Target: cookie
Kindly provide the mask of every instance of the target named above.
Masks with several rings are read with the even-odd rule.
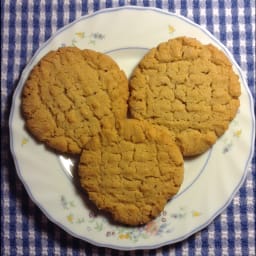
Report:
[[[101,53],[90,50],[81,50],[75,47],[64,47],[50,52],[44,56],[31,72],[23,88],[22,101],[22,110],[27,128],[39,141],[43,142],[50,147],[60,152],[76,154],[80,153],[82,149],[91,138],[98,135],[102,128],[106,127],[115,126],[116,119],[126,118],[127,112],[128,86],[128,81],[124,73],[110,57]]]
[[[128,119],[123,121],[119,122],[119,129],[106,129],[102,130],[101,137],[96,138],[86,145],[86,149],[81,154],[78,170],[81,186],[86,190],[91,201],[93,201],[98,208],[110,213],[116,222],[133,226],[147,223],[160,214],[168,200],[172,198],[178,191],[181,185],[183,178],[183,157],[178,147],[172,140],[167,129],[166,130],[155,126],[145,121]]]
[[[184,37],[179,37],[159,44],[156,48],[152,48],[144,57],[135,69],[130,80],[130,96],[128,102],[130,115],[134,118],[147,120],[155,124],[162,125],[168,128],[172,133],[184,156],[192,156],[200,154],[204,152],[212,146],[216,141],[228,128],[230,122],[235,116],[239,107],[240,86],[239,79],[232,69],[232,65],[224,53],[211,44],[204,45],[195,39]]]

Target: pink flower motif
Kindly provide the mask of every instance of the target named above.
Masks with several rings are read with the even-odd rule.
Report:
[[[147,233],[151,235],[154,235],[158,233],[159,228],[157,223],[156,221],[152,221],[148,223],[145,227],[146,234]]]

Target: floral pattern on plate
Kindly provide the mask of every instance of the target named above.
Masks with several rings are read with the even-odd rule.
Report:
[[[188,207],[179,207],[179,211],[169,213],[164,209],[159,216],[155,219],[144,225],[140,227],[129,227],[120,225],[116,225],[111,228],[109,226],[109,221],[105,218],[98,218],[98,213],[92,210],[85,216],[76,216],[73,210],[76,206],[75,200],[71,200],[67,199],[65,195],[60,195],[60,203],[63,209],[66,214],[66,219],[69,223],[74,224],[83,224],[88,232],[103,232],[107,238],[113,237],[123,240],[127,239],[135,243],[140,239],[148,239],[154,236],[159,236],[173,232],[176,225],[175,226],[174,220],[176,221],[180,219],[188,218],[191,219],[200,217],[202,214],[202,212],[195,210],[189,210]]]

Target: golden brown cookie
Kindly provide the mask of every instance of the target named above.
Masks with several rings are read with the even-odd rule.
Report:
[[[107,130],[103,129],[100,137],[94,139],[86,145],[86,149],[82,152],[78,168],[81,185],[88,193],[90,199],[95,203],[97,207],[110,213],[115,221],[132,226],[146,223],[158,215],[163,209],[167,201],[177,193],[181,185],[183,178],[183,158],[179,148],[172,140],[167,129],[166,130],[145,121],[128,119],[120,122],[118,130],[112,129]]]
[[[199,154],[207,150],[210,146],[214,144],[218,137],[222,135],[228,127],[230,122],[235,116],[239,106],[240,86],[238,77],[232,69],[232,65],[224,53],[212,45],[204,45],[195,39],[184,37],[180,37],[160,44],[155,48],[151,49],[144,57],[134,71],[130,80],[130,95],[128,103],[131,116],[138,119],[145,119],[155,124],[166,126],[171,131],[182,151],[183,155],[187,156],[191,156]]]
[[[105,127],[115,126],[115,120],[121,118],[125,118],[127,113],[128,83],[127,79],[124,73],[110,57],[98,52],[90,50],[83,50],[73,47],[65,47],[50,52],[40,60],[40,62],[34,67],[27,80],[24,86],[22,97],[22,109],[28,130],[39,140],[47,144],[48,146],[61,152],[70,153],[80,153],[82,149],[93,136],[97,136],[101,129]]]

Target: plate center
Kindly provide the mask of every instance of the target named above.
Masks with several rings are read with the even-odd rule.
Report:
[[[138,64],[143,57],[148,51],[148,48],[138,47],[124,47],[122,48],[110,50],[104,53],[111,57],[117,62],[119,66],[125,73],[128,79],[129,79],[134,69]],[[184,180],[180,191],[177,196],[181,195],[186,191],[194,184],[201,174],[205,168],[207,164],[211,154],[211,149],[205,153],[201,155],[194,158],[185,159],[184,167],[185,171],[184,176]],[[65,156],[60,155],[59,160],[63,169],[65,173],[69,178],[73,178],[74,169],[76,165],[74,160],[70,158],[66,158]]]
[[[148,48],[132,47],[126,47],[128,48],[123,48],[111,50],[106,52],[106,54],[113,58],[118,64],[120,68],[124,71],[128,79],[131,76],[132,72],[142,58],[148,51],[149,50]]]

